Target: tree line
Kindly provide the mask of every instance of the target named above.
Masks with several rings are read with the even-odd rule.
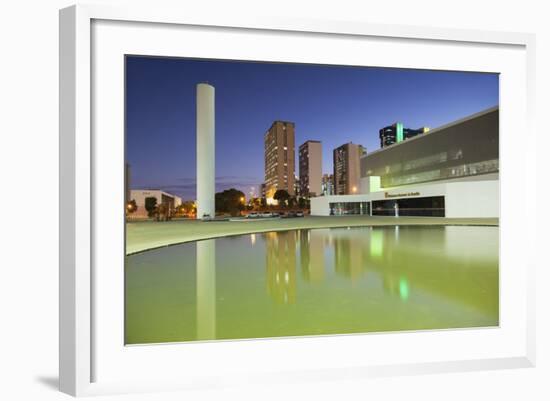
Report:
[[[216,213],[227,214],[234,216],[240,215],[243,210],[259,210],[269,208],[265,198],[252,198],[247,206],[246,202],[246,198],[243,192],[234,188],[231,188],[215,194],[215,207]],[[172,209],[169,204],[159,203],[156,197],[146,197],[144,207],[149,218],[154,218],[159,221],[166,221],[175,216],[194,216],[196,213],[196,206],[194,202],[190,201],[184,202],[180,205]],[[303,209],[309,207],[308,200],[302,197],[297,197],[290,195],[285,189],[280,189],[275,192],[273,199],[277,201],[279,208],[299,208]],[[135,200],[131,200],[126,207],[127,214],[134,213],[138,208]]]

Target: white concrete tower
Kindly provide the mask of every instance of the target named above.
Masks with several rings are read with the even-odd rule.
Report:
[[[211,340],[216,339],[216,254],[215,239],[196,241],[196,286],[197,340]]]
[[[197,218],[202,218],[206,214],[215,217],[215,87],[205,83],[200,83],[197,86],[196,104],[197,102],[196,119],[197,149]]]

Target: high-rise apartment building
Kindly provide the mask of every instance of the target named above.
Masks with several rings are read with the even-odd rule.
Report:
[[[265,183],[261,183],[260,188],[260,197],[262,198],[266,198],[266,187]]]
[[[326,196],[330,195],[334,195],[334,185],[333,174],[323,174],[322,179],[322,195]]]
[[[354,144],[350,142],[333,150],[333,168],[334,172],[333,176],[334,182],[334,195],[340,195],[355,194],[359,192],[360,174],[360,159],[362,155],[366,154],[366,150],[362,145]]]
[[[279,189],[284,189],[291,195],[295,195],[295,124],[291,122],[279,121],[275,121],[265,134],[264,139],[265,184],[266,188],[265,191],[268,202],[272,203],[275,192]]]
[[[322,192],[322,146],[320,141],[309,140],[299,146],[299,195],[305,197],[316,196],[320,196]]]
[[[379,130],[380,145],[382,149],[383,148],[416,136],[420,134],[426,133],[430,130],[428,127],[423,127],[418,129],[404,128],[403,123],[397,122],[389,126],[383,128]]]

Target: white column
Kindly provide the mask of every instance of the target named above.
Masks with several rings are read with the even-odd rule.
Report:
[[[197,108],[196,112],[197,154],[197,218],[202,218],[204,214],[215,217],[215,90],[213,86],[203,83],[197,84]]]
[[[197,340],[211,340],[216,338],[216,257],[215,239],[196,241],[196,279],[197,291],[196,295],[197,299]]]

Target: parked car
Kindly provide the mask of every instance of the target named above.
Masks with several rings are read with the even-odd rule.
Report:
[[[256,212],[252,212],[248,214],[247,217],[248,218],[257,218],[261,216]]]
[[[267,218],[272,217],[272,213],[270,212],[262,212],[260,215],[260,217],[265,218]]]
[[[289,211],[286,216],[290,218],[297,217],[297,213],[294,211]]]
[[[297,211],[296,213],[296,217],[304,217],[304,215],[303,211]]]

